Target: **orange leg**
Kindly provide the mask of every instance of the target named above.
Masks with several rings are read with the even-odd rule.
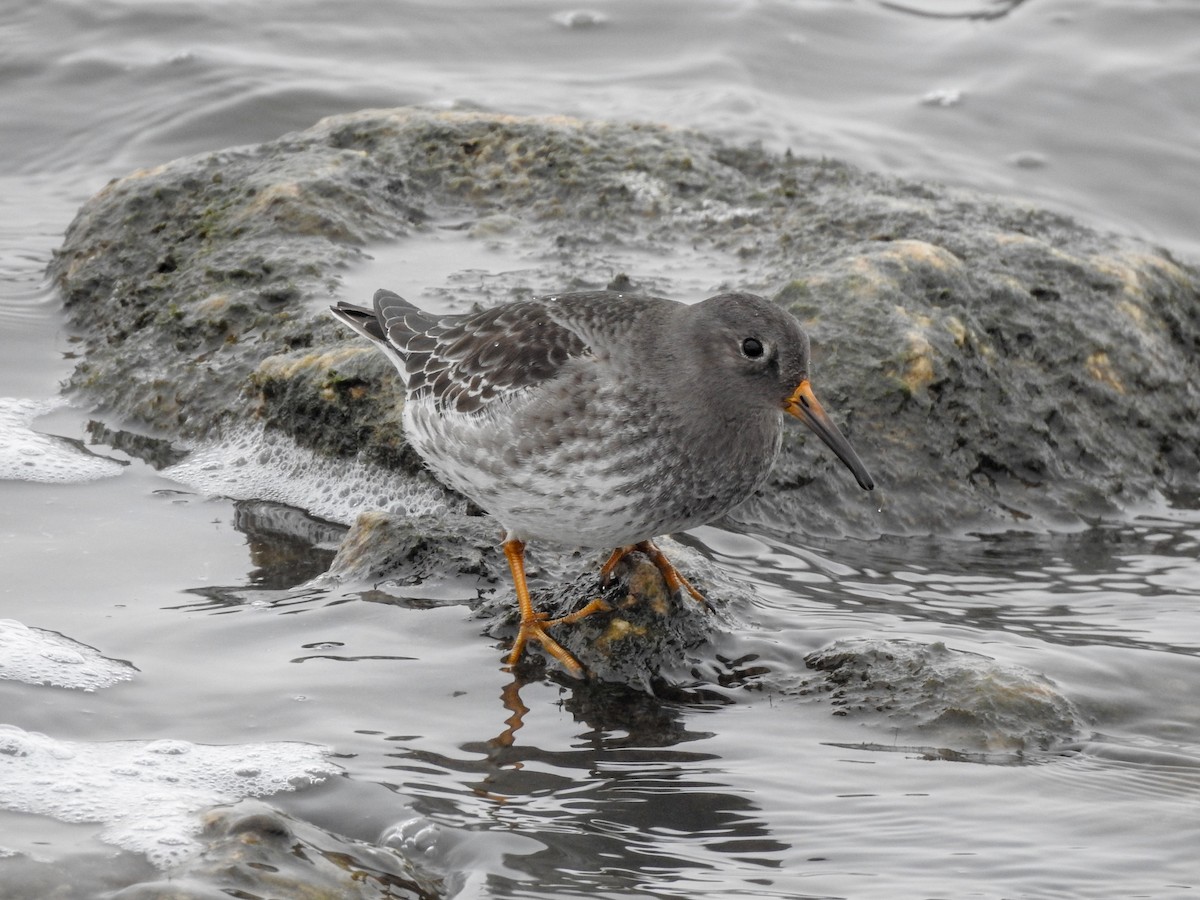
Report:
[[[606,585],[619,562],[632,551],[638,550],[646,554],[659,571],[672,594],[682,589],[687,591],[695,601],[706,605],[705,597],[687,581],[687,580],[652,541],[646,540],[634,545],[625,546],[615,549],[600,570],[601,583]]]
[[[524,563],[525,543],[515,539],[505,540],[502,546],[512,574],[521,617],[518,634],[507,660],[507,665],[515,665],[520,659],[529,640],[539,642],[545,651],[559,661],[570,675],[583,679],[585,672],[584,668],[573,655],[547,634],[545,629],[557,625],[574,623],[596,612],[608,610],[610,606],[599,597],[582,608],[566,616],[551,620],[545,614],[534,610],[527,585]]]
[[[616,567],[622,559],[636,548],[633,544],[614,549],[608,559],[602,566],[599,573],[600,577],[601,585],[607,587],[610,582],[612,574]]]

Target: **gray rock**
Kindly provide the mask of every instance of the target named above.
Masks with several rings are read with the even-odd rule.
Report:
[[[1049,679],[1020,667],[1005,665],[982,655],[952,649],[941,643],[865,639],[840,641],[805,656],[814,675],[784,689],[785,693],[828,703],[834,715],[857,719],[877,737],[888,739],[888,744],[869,741],[861,745],[870,749],[918,750],[934,758],[990,760],[1020,757],[1029,752],[1054,750],[1080,738],[1087,728],[1076,708]]]
[[[529,582],[535,607],[553,619],[566,615],[602,596],[612,609],[552,630],[556,639],[584,665],[592,682],[631,687],[646,694],[684,696],[702,680],[725,668],[720,659],[729,633],[746,624],[736,611],[749,605],[748,593],[695,551],[665,539],[659,544],[709,598],[703,606],[688,596],[672,597],[659,571],[642,552],[630,553],[617,568],[609,585],[601,585],[598,573],[606,553],[569,554],[547,547],[533,547],[527,559]],[[492,518],[449,513],[417,517],[401,517],[375,512],[363,514],[348,533],[326,575],[306,587],[332,583],[372,585],[367,595],[373,600],[411,605],[415,602],[396,595],[396,588],[449,578],[493,590],[474,592],[478,599],[470,604],[489,635],[510,645],[516,636],[519,614],[509,570],[500,547],[500,535]],[[527,673],[540,672],[548,665],[539,645],[531,644],[517,669]],[[557,673],[560,667],[551,660],[549,670]]]
[[[362,514],[342,541],[327,573],[329,578],[339,582],[373,582],[385,577],[406,584],[419,584],[437,575],[474,576],[493,583],[509,576],[506,561],[500,549],[502,534],[492,518],[465,515],[449,512],[439,515],[403,517],[372,511]]]
[[[772,294],[804,320],[814,337],[816,390],[855,443],[880,486],[867,496],[801,428],[790,428],[784,455],[767,489],[735,512],[735,520],[769,530],[867,534],[1071,526],[1130,508],[1160,494],[1194,490],[1200,451],[1200,308],[1196,270],[1137,240],[1095,232],[1062,216],[936,186],[876,177],[835,162],[727,146],[704,136],[652,126],[400,109],[339,116],[270,143],[176,161],[114,181],[83,207],[50,267],[83,346],[67,390],[111,420],[168,437],[193,438],[250,415],[333,457],[359,453],[382,465],[410,471],[420,464],[402,438],[394,378],[379,355],[319,313],[336,294],[339,274],[370,240],[395,239],[442,222],[473,222],[482,239],[536,252],[541,290],[603,286],[611,271],[605,255],[619,247],[675,259],[700,255],[734,286]],[[621,279],[621,287],[675,294],[661,271]],[[498,272],[491,300],[529,290]]]
[[[392,851],[341,837],[304,821],[287,815],[262,802],[247,800],[235,805],[216,809],[207,814],[203,836],[205,847],[203,854],[162,880],[139,883],[112,894],[113,900],[182,900],[235,896],[296,896],[349,900],[353,898],[404,898],[408,900],[431,900],[445,896],[441,877],[417,868],[409,859]]]
[[[709,601],[703,606],[687,596],[672,597],[656,567],[640,551],[629,554],[616,569],[611,585],[601,585],[596,572],[605,554],[565,555],[546,548],[528,558],[534,607],[556,619],[601,596],[611,609],[553,630],[554,637],[587,668],[588,680],[576,683],[532,644],[515,670],[518,684],[550,673],[569,686],[578,712],[588,721],[611,723],[649,697],[702,705],[730,703],[735,691],[752,691],[828,705],[832,714],[859,723],[867,737],[854,748],[911,752],[931,758],[1006,763],[1023,761],[1040,752],[1061,752],[1087,735],[1087,723],[1068,698],[1045,676],[937,642],[871,639],[841,640],[805,656],[808,672],[791,672],[758,655],[758,630],[746,617],[754,607],[751,594],[697,552],[666,539],[660,545]],[[410,519],[364,513],[343,543],[327,577],[342,582],[371,582],[373,599],[386,600],[394,585],[417,584],[444,577],[473,578],[498,589],[478,592],[472,605],[488,634],[507,645],[516,637],[518,614],[508,570],[487,518],[448,515]]]
[[[530,252],[543,291],[604,286],[613,249],[635,248],[640,258],[698,258],[728,275],[726,285],[772,294],[806,323],[814,339],[816,390],[852,439],[880,486],[869,496],[800,427],[791,428],[769,486],[732,514],[737,523],[776,533],[860,534],[1069,527],[1131,508],[1157,495],[1194,490],[1200,463],[1200,300],[1196,270],[1139,241],[1092,231],[1062,216],[961,191],[873,176],[838,163],[727,146],[705,136],[653,126],[400,109],[339,116],[273,142],[178,161],[114,181],[83,207],[50,267],[81,340],[81,357],[66,389],[108,421],[170,439],[198,439],[251,416],[316,452],[410,473],[421,465],[402,436],[396,378],[380,353],[339,329],[322,311],[365,244],[449,223],[468,226],[473,239]],[[652,690],[686,689],[695,670],[722,672],[720,643],[739,592],[695,560],[718,614],[661,599],[662,583],[634,558],[630,576],[611,589],[614,611],[564,630],[563,641],[601,681]],[[480,612],[494,636],[508,637],[513,625],[512,596],[493,520],[454,514],[437,520],[366,516],[348,536],[330,570],[336,579],[464,577],[506,586]],[[571,579],[546,579],[538,604],[555,616],[597,595],[602,587],[575,565]],[[675,294],[662,271],[617,275],[615,287]],[[499,273],[488,281],[496,302],[529,291],[516,276]],[[567,572],[553,548],[533,547],[533,563]]]
[[[699,554],[672,541],[662,540],[658,544],[707,598],[703,605],[684,593],[672,596],[660,572],[640,550],[627,555],[615,570],[609,585],[602,585],[597,573],[607,554],[596,554],[594,559],[572,560],[575,577],[567,581],[560,561],[544,551],[537,557],[550,563],[550,570],[536,573],[531,583],[536,607],[553,619],[575,612],[595,598],[602,598],[610,608],[553,630],[553,636],[586,667],[591,683],[631,687],[646,694],[679,699],[699,699],[706,682],[716,679],[726,668],[723,658],[732,635],[747,625],[738,610],[748,608],[749,593]],[[507,589],[484,601],[477,613],[486,620],[488,633],[509,643],[517,634],[518,614],[512,591]],[[545,657],[535,646],[522,664],[527,670],[542,665]]]
[[[260,800],[245,800],[233,805],[215,808],[204,814],[201,855],[166,873],[153,868],[141,854],[128,852],[80,853],[49,862],[22,856],[0,857],[1,895],[8,900],[92,900],[100,896],[114,900],[213,900],[231,897],[287,897],[338,900],[432,900],[449,895],[445,887],[446,875],[414,860],[419,854],[349,839],[287,814]]]

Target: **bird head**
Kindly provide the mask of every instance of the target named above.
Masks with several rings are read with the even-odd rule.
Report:
[[[874,489],[873,479],[850,443],[841,433],[813,393],[808,374],[810,350],[809,338],[795,318],[766,299],[749,293],[724,293],[697,304],[690,309],[697,340],[706,350],[696,356],[724,377],[731,391],[742,402],[749,402],[758,408],[784,412],[800,420],[820,438],[853,473],[859,485],[866,490]]]

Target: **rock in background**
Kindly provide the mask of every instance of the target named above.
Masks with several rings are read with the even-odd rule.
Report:
[[[701,135],[652,126],[400,109],[339,116],[270,143],[186,159],[114,181],[81,209],[51,267],[83,349],[67,390],[117,423],[163,436],[193,440],[251,416],[319,452],[412,472],[419,464],[401,435],[395,380],[381,354],[336,326],[323,310],[338,294],[339,273],[360,258],[364,245],[453,222],[543,258],[536,286],[499,279],[495,299],[606,285],[612,274],[603,257],[614,248],[635,248],[643,258],[701,254],[708,267],[727,273],[725,286],[773,295],[802,319],[814,337],[814,387],[874,473],[879,488],[868,496],[802,428],[792,427],[770,484],[733,517],[766,530],[859,534],[1071,527],[1170,494],[1194,492],[1200,465],[1200,282],[1195,269],[1142,242],[1088,230],[1065,217],[967,192],[869,175],[842,164],[725,145]],[[627,273],[618,286],[676,296],[661,271]],[[397,270],[387,286],[405,293],[405,273]]]

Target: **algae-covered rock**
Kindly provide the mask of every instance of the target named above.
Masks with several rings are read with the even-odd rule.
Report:
[[[425,871],[393,850],[349,840],[274,809],[259,801],[244,801],[233,806],[214,809],[207,815],[202,838],[205,846],[201,856],[160,880],[137,883],[111,895],[114,900],[198,900],[202,898],[279,896],[349,900],[400,900],[432,900],[446,895],[441,876]]]
[[[806,656],[806,664],[817,674],[784,692],[828,703],[834,714],[860,721],[875,739],[888,739],[895,749],[912,749],[914,743],[929,755],[941,758],[974,758],[970,754],[1022,754],[1028,751],[1050,750],[1079,738],[1087,728],[1073,704],[1044,676],[976,654],[948,648],[945,644],[873,639],[839,641]]]
[[[520,273],[496,272],[483,292],[488,302],[565,289],[602,287],[618,274],[624,290],[641,288],[684,299],[669,273],[682,261],[695,260],[727,286],[773,295],[802,319],[813,335],[815,390],[858,449],[880,487],[869,496],[799,427],[789,428],[782,458],[765,490],[733,514],[738,521],[774,531],[872,534],[1073,526],[1194,485],[1200,466],[1200,285],[1196,269],[1143,242],[1090,230],[1065,217],[959,190],[874,176],[835,162],[726,145],[702,135],[654,126],[402,109],[339,116],[273,142],[180,160],[114,181],[83,207],[50,267],[82,344],[67,390],[120,424],[170,437],[197,439],[250,415],[316,451],[410,471],[419,464],[402,438],[395,378],[384,360],[324,316],[324,307],[339,296],[339,277],[370,241],[396,240],[449,223],[467,231],[462,269],[478,268],[469,246],[518,249],[535,264]],[[612,259],[639,259],[637,271],[614,271]],[[454,292],[456,272],[446,272],[445,293]],[[408,290],[400,271],[387,287]]]
[[[501,533],[492,519],[449,512],[420,516],[398,516],[376,511],[362,513],[341,543],[328,571],[329,578],[341,582],[373,582],[385,577],[406,584],[421,583],[439,575],[477,577],[494,583],[508,575],[507,565],[500,549]]]
[[[535,579],[534,605],[552,619],[568,616],[599,597],[607,608],[578,621],[552,628],[552,636],[586,668],[588,681],[628,686],[652,695],[696,698],[696,691],[704,692],[706,683],[716,681],[725,669],[722,652],[732,633],[747,625],[735,612],[742,603],[748,607],[749,593],[694,551],[665,540],[660,545],[707,599],[700,603],[683,591],[672,594],[657,566],[641,551],[630,552],[618,565],[609,584],[602,583],[597,573],[604,554],[583,561],[585,573],[569,580]],[[488,620],[488,633],[509,642],[516,636],[519,616],[510,592],[501,592],[483,603],[479,614]],[[545,663],[545,655],[535,646],[526,652],[525,668]],[[552,669],[561,668],[551,660]]]
[[[708,597],[702,604],[685,594],[672,596],[659,570],[642,551],[632,552],[617,567],[609,584],[602,584],[598,574],[605,553],[563,553],[550,546],[533,547],[526,561],[534,608],[553,619],[572,613],[600,597],[610,608],[550,632],[585,667],[588,680],[631,687],[650,694],[680,694],[724,668],[718,658],[726,635],[741,624],[732,610],[749,603],[747,592],[694,551],[672,541],[662,541],[670,556]],[[394,588],[446,579],[480,587],[471,606],[489,634],[509,647],[516,636],[519,612],[508,566],[500,546],[501,537],[491,518],[453,513],[408,517],[372,512],[362,514],[346,536],[327,573],[317,584],[370,585],[370,598],[383,601]],[[522,671],[562,668],[532,642],[517,668]]]
[[[302,898],[316,900],[434,900],[451,894],[446,888],[447,873],[432,871],[430,861],[411,848],[390,843],[383,847],[350,839],[289,815],[260,800],[245,800],[204,812],[198,855],[168,870],[155,869],[141,853],[111,850],[103,853],[82,852],[48,861],[18,854],[0,857],[0,895],[9,900],[94,900],[220,900],[224,898]]]

